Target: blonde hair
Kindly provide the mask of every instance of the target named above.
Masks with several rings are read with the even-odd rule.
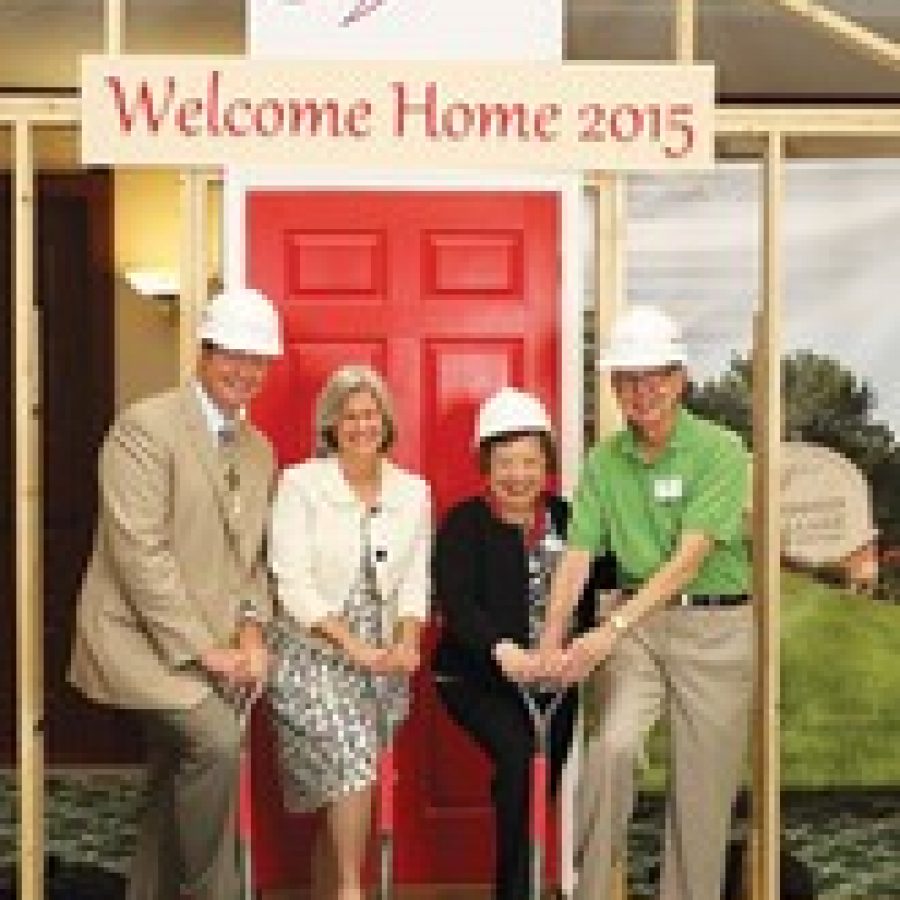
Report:
[[[336,426],[346,402],[351,395],[366,391],[374,397],[382,415],[383,437],[380,451],[385,452],[392,447],[396,439],[396,424],[393,401],[384,379],[371,367],[363,365],[346,365],[334,371],[329,377],[319,394],[316,403],[315,423],[316,449],[317,456],[328,456],[337,452]]]

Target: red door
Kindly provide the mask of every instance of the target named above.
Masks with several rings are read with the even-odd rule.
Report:
[[[480,486],[471,446],[475,410],[483,397],[506,383],[534,390],[558,414],[559,202],[555,194],[528,192],[311,192],[257,190],[247,195],[247,282],[275,299],[284,314],[287,352],[253,411],[255,419],[274,441],[282,464],[300,460],[310,452],[314,398],[328,372],[347,362],[369,362],[385,375],[396,399],[399,433],[395,460],[427,477],[433,488],[437,513]],[[489,882],[493,863],[487,767],[479,751],[442,713],[426,674],[418,679],[413,713],[398,737],[397,879],[405,883]],[[281,886],[286,866],[296,878],[305,863],[303,826],[283,824],[275,771],[270,763],[253,767],[259,814],[255,850],[261,888]],[[255,758],[270,754],[255,741]]]

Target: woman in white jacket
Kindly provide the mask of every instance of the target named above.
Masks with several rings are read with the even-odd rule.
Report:
[[[320,900],[363,900],[361,876],[368,835],[377,757],[381,745],[408,713],[408,677],[419,665],[419,633],[427,613],[431,524],[429,488],[422,479],[395,466],[386,456],[394,441],[396,428],[390,396],[381,378],[368,367],[348,366],[335,371],[319,395],[316,413],[317,457],[285,470],[274,504],[271,535],[271,558],[282,616],[275,633],[275,657],[271,697],[278,727],[286,801],[291,809],[308,811],[325,807],[324,823],[313,854],[313,896]]]

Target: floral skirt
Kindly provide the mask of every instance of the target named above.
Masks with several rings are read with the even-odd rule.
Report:
[[[272,629],[272,648],[275,659],[269,697],[276,724],[286,807],[294,811],[311,811],[332,802],[342,795],[367,788],[375,781],[377,755],[392,738],[395,731],[408,714],[409,695],[407,678],[397,675],[372,675],[353,666],[342,652],[319,640],[283,622]],[[350,618],[351,626],[365,624],[367,610],[359,609]],[[366,629],[357,627],[355,631],[365,638]]]

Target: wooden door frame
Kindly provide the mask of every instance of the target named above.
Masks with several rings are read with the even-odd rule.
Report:
[[[558,196],[560,212],[559,243],[560,294],[559,343],[560,481],[563,492],[569,494],[574,488],[583,452],[584,390],[584,336],[585,282],[584,249],[586,245],[586,199],[580,174],[552,176],[524,173],[506,176],[492,173],[488,176],[466,173],[414,174],[409,173],[357,172],[328,174],[260,168],[228,169],[225,181],[224,211],[225,219],[224,247],[237,249],[225,255],[225,286],[242,286],[246,279],[246,197],[248,192],[260,190],[317,191],[363,191],[475,193],[480,192],[541,192]],[[561,793],[562,825],[560,844],[560,878],[563,889],[570,892],[574,884],[574,835],[572,831],[578,756],[576,752],[566,767]]]

